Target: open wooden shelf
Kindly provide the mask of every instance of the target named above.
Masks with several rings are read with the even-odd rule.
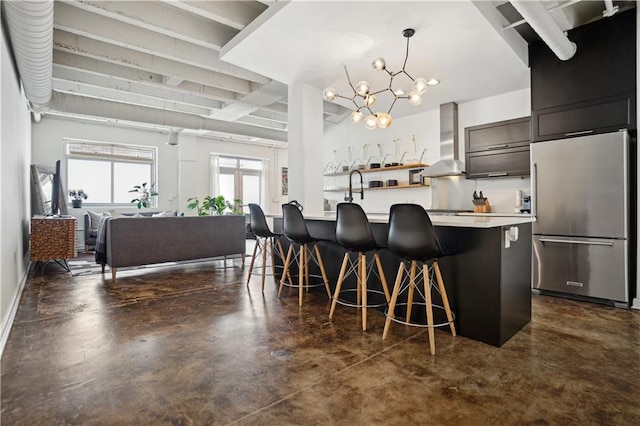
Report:
[[[379,168],[375,168],[357,169],[362,173],[369,173],[380,172],[409,169],[420,168],[428,167],[428,164],[414,163],[416,164],[405,164],[397,166],[383,167]],[[335,176],[348,175],[351,171],[356,169],[353,169],[348,171],[331,173],[328,174],[324,174],[324,176]]]

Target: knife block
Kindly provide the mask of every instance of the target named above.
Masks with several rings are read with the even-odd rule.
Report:
[[[491,207],[489,202],[487,198],[484,198],[484,203],[480,204],[475,204],[474,202],[474,213],[490,213],[491,211]]]

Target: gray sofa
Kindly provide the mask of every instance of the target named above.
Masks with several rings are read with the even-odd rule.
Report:
[[[229,215],[222,216],[184,217],[154,217],[150,218],[130,217],[111,218],[105,221],[105,237],[106,263],[112,268],[112,279],[116,277],[117,268],[167,262],[235,256],[241,257],[244,265],[245,243],[245,216]]]
[[[91,217],[89,213],[85,211],[84,216],[84,232],[85,248],[85,252],[94,251],[95,249],[97,237],[97,231],[98,223],[92,223]],[[144,212],[128,213],[120,213],[121,215],[126,216],[134,216],[135,214],[139,214],[145,216],[150,217],[154,214],[161,213],[157,211]]]

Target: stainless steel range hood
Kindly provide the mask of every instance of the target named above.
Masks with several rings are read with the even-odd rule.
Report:
[[[440,160],[425,169],[422,175],[428,177],[434,177],[457,176],[464,174],[464,163],[459,160],[458,151],[458,105],[454,102],[440,105]]]

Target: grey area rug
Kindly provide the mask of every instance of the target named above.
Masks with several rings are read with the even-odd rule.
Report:
[[[235,262],[241,258],[237,257],[227,257],[226,262],[224,258],[206,259],[201,259],[176,262],[168,262],[145,265],[118,268],[118,271],[136,270],[136,269],[164,267],[168,266],[185,265],[195,263],[216,263],[216,265],[222,268],[237,267],[241,266],[240,262]],[[70,268],[70,272],[72,276],[77,276],[98,274],[102,274],[102,267],[100,264],[96,264],[93,259],[72,259],[67,261]],[[104,274],[110,274],[111,272],[109,265],[105,265]]]

